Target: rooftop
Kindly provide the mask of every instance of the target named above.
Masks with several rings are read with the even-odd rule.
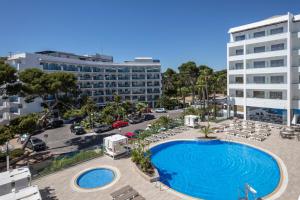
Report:
[[[252,23],[251,23],[244,25],[232,28],[229,29],[228,33],[233,33],[248,30],[261,27],[268,25],[282,23],[282,22],[286,22],[290,13],[289,13],[285,15],[276,15],[263,20]],[[300,19],[300,14],[296,15],[294,15],[290,14],[293,16],[293,20],[295,21],[299,21]]]

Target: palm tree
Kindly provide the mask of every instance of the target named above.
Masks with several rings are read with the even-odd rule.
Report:
[[[148,107],[146,103],[140,102],[139,101],[136,105],[136,108],[139,115],[140,115],[145,112],[146,108]]]
[[[212,129],[210,127],[209,121],[207,124],[208,125],[201,128],[201,133],[205,135],[205,138],[209,138],[208,135],[212,133]]]
[[[172,69],[168,68],[163,74],[163,80],[162,78],[163,86],[163,91],[166,96],[176,96],[177,84],[176,86],[177,72]]]

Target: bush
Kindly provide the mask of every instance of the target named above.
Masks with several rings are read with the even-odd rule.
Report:
[[[22,149],[15,149],[9,153],[11,154],[10,155],[11,159],[17,158],[25,154],[23,153],[26,152]]]
[[[139,143],[137,147],[133,149],[131,155],[131,159],[143,172],[147,174],[152,175],[154,171],[154,169],[152,165],[150,157],[151,157],[151,153],[149,150],[145,151],[144,148],[143,144]]]
[[[67,156],[58,158],[53,160],[51,164],[41,172],[39,173],[42,175],[43,175],[55,172],[66,168],[82,162],[90,159],[98,157],[103,155],[103,152],[101,151],[89,150],[87,151],[80,151],[79,153],[75,154],[72,156]]]
[[[80,109],[74,109],[72,110],[68,110],[63,114],[63,118],[65,119],[69,119],[73,118],[80,117],[84,116],[84,112]]]
[[[19,157],[23,155],[24,154],[24,150],[20,149],[15,149],[9,152],[10,159],[14,159]],[[6,153],[4,152],[0,152],[0,162],[5,162],[6,160]]]

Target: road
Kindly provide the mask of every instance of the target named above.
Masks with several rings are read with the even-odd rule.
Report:
[[[103,133],[99,134],[93,133],[89,133],[82,135],[76,135],[70,132],[70,125],[65,125],[59,128],[46,130],[44,132],[34,136],[43,140],[46,142],[48,149],[51,153],[59,154],[74,151],[88,148],[102,144],[103,138],[107,136],[115,134],[120,132],[118,129],[116,129]],[[149,121],[145,121],[141,123],[137,124],[130,125],[121,129],[121,135],[127,132],[133,131],[137,129],[145,129],[149,123],[151,123],[153,120]],[[172,111],[168,111],[168,113],[153,113],[157,119],[161,116],[169,116],[175,118],[179,116],[182,110],[176,110]]]

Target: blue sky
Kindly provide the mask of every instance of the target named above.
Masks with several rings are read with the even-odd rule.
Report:
[[[8,52],[31,52],[43,50],[56,50],[72,52],[80,54],[92,54],[97,52],[112,55],[116,61],[130,60],[137,56],[150,56],[161,60],[164,70],[168,67],[177,68],[181,63],[191,60],[199,64],[205,64],[217,69],[223,69],[226,65],[226,44],[228,40],[228,28],[263,19],[275,15],[291,12],[295,14],[300,14],[300,0],[253,0],[249,1],[233,0],[138,0],[87,0],[83,1],[67,0],[28,0],[24,1],[16,0],[1,0],[0,25],[0,56],[8,55]]]

